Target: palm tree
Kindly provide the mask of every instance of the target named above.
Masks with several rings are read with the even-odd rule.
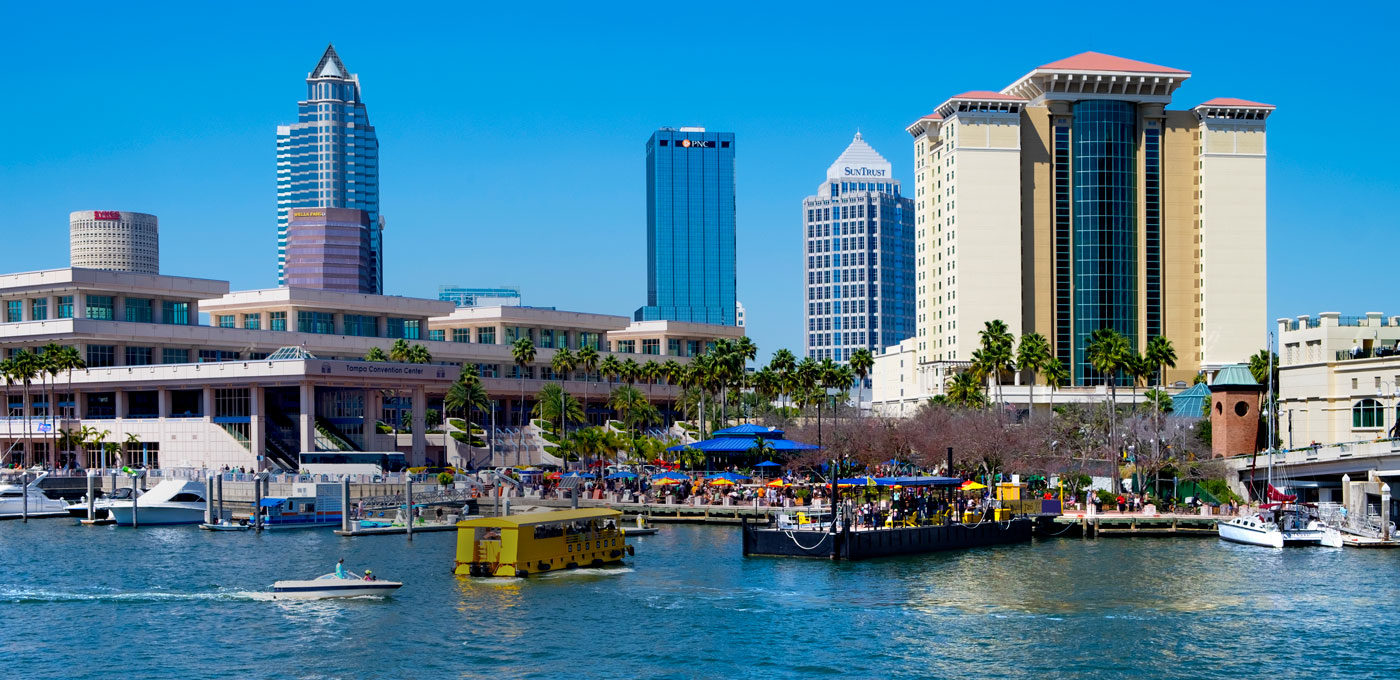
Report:
[[[1157,375],[1157,389],[1160,393],[1165,387],[1164,372],[1166,367],[1175,367],[1177,357],[1172,343],[1169,339],[1162,336],[1156,336],[1149,339],[1144,356],[1149,365],[1156,369]],[[1153,400],[1154,412],[1154,434],[1160,433],[1161,398]],[[1157,451],[1159,444],[1160,436],[1154,436],[1153,440],[1154,448],[1154,460],[1160,460]]]
[[[663,370],[661,364],[653,360],[649,360],[639,366],[638,377],[648,385],[647,396],[650,404],[653,394],[653,386],[659,382],[663,376]]]
[[[568,426],[563,421],[563,415],[568,408],[564,401],[567,395],[563,387],[564,381],[568,380],[575,364],[575,356],[564,346],[557,350],[550,363],[551,369],[559,381],[558,408],[560,418],[559,429],[559,436],[561,444],[564,436]],[[567,460],[561,455],[561,457],[567,470]],[[580,407],[578,416],[582,419],[582,411]],[[579,403],[574,399],[575,404]]]
[[[39,357],[41,366],[41,386],[44,378],[48,379],[49,388],[47,414],[50,424],[50,440],[48,448],[50,467],[58,467],[58,422],[56,418],[56,377],[63,372],[60,356],[63,347],[55,343],[51,342],[41,348]]]
[[[857,395],[857,409],[859,414],[860,404],[862,403],[863,383],[873,367],[873,356],[871,352],[868,348],[859,348],[849,357],[848,364],[859,381]]]
[[[1028,394],[1029,410],[1033,418],[1034,412],[1033,390],[1038,375],[1046,366],[1051,357],[1050,345],[1044,336],[1035,332],[1022,335],[1017,353],[1016,363],[1019,368],[1030,372],[1030,379],[1028,385]]]
[[[1003,403],[1000,377],[1002,373],[1014,370],[1013,346],[1015,340],[1004,321],[996,319],[985,322],[984,329],[980,332],[982,370],[993,377],[997,402]]]
[[[973,371],[963,371],[954,375],[947,385],[947,399],[949,403],[965,408],[978,408],[984,405],[986,401],[982,391],[983,383]]]
[[[602,456],[606,452],[605,435],[604,429],[597,427],[588,427],[576,431],[572,436],[572,447],[587,470],[587,460],[590,455],[597,456]]]
[[[1147,379],[1155,373],[1155,369],[1145,357],[1130,349],[1125,357],[1124,366],[1125,371],[1131,379],[1131,386],[1132,402],[1136,410],[1136,390],[1139,384],[1146,386]]]
[[[762,398],[765,403],[764,410],[771,410],[771,402],[778,394],[781,389],[781,382],[777,372],[770,367],[764,367],[756,372],[753,377],[753,385],[755,393]]]
[[[403,359],[408,363],[421,364],[427,364],[432,362],[432,357],[430,352],[423,344],[415,344],[408,348]]]
[[[785,396],[790,386],[790,375],[796,366],[796,359],[791,351],[784,348],[774,352],[769,362],[769,367],[776,372],[779,383],[779,396]]]
[[[12,356],[13,362],[12,369],[14,378],[22,384],[24,405],[25,439],[26,462],[32,465],[33,440],[31,430],[31,421],[32,405],[29,388],[33,380],[41,374],[42,370],[41,361],[38,356],[22,348]]]
[[[665,380],[668,385],[678,385],[684,377],[684,366],[674,360],[668,360],[660,366],[661,378]],[[672,414],[675,410],[675,399],[669,400],[669,410]],[[666,424],[668,428],[670,427],[669,412]]]
[[[618,414],[618,419],[631,431],[636,424],[638,416],[645,413],[650,405],[645,395],[638,389],[630,385],[620,385],[611,394],[607,405]]]
[[[67,388],[68,398],[72,400],[75,420],[78,413],[78,407],[76,395],[72,389],[72,372],[76,369],[86,370],[87,366],[81,353],[74,346],[63,346],[55,353],[54,360],[57,366],[67,374]]]
[[[1069,381],[1069,373],[1066,367],[1055,357],[1051,357],[1045,363],[1043,367],[1043,372],[1047,386],[1050,390],[1050,410],[1053,418],[1054,411],[1053,406],[1053,399],[1056,390],[1067,385]]]
[[[126,457],[126,464],[134,466],[136,463],[135,446],[142,444],[139,438],[135,433],[127,433],[125,440],[125,450],[128,455]]]
[[[14,360],[11,358],[0,360],[0,379],[3,379],[4,383],[5,400],[4,404],[7,434],[12,434],[12,429],[10,425],[11,420],[9,394],[10,388],[14,383],[15,379],[15,371]]]
[[[392,345],[388,355],[390,361],[403,363],[408,361],[409,345],[405,339],[399,337]]]
[[[444,398],[444,406],[450,412],[465,413],[470,421],[473,409],[486,410],[489,406],[489,398],[478,376],[464,368],[458,379],[449,388]]]
[[[641,377],[641,365],[635,359],[628,357],[621,365],[618,372],[619,377],[630,386],[634,385],[636,381]]]
[[[583,406],[585,413],[585,419],[587,416],[587,408],[589,385],[590,378],[598,368],[599,360],[599,355],[595,348],[585,345],[578,350],[577,355],[577,367],[581,369],[584,373],[585,392],[583,402]]]
[[[1086,349],[1086,358],[1092,367],[1102,375],[1108,391],[1108,447],[1112,460],[1113,493],[1118,493],[1122,490],[1119,481],[1119,449],[1116,437],[1116,392],[1117,374],[1124,369],[1129,359],[1130,348],[1127,339],[1114,329],[1101,328],[1093,331]]]
[[[520,337],[512,345],[511,350],[513,361],[517,364],[520,388],[520,420],[522,431],[526,424],[525,397],[524,381],[526,369],[536,359],[536,349],[532,341],[527,337]]]
[[[607,382],[607,391],[610,393],[612,389],[612,381],[622,373],[622,363],[617,359],[616,355],[609,353],[600,363],[598,367],[600,376]]]
[[[364,361],[371,362],[384,362],[388,361],[388,357],[382,349],[376,346],[377,347],[371,347],[364,357]]]

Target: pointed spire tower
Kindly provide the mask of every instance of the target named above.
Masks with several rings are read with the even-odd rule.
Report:
[[[278,235],[278,283],[285,286],[306,285],[288,276],[288,229],[294,208],[338,208],[367,212],[369,231],[365,265],[370,271],[367,293],[382,293],[384,253],[382,237],[383,219],[379,212],[378,169],[378,141],[362,100],[359,78],[348,70],[332,44],[328,44],[314,67],[306,76],[307,98],[298,103],[298,119],[296,124],[277,126]]]
[[[826,178],[814,196],[807,197],[803,203],[804,329],[806,357],[846,363],[862,349],[875,355],[913,336],[916,321],[913,243],[915,233],[913,200],[901,196],[900,183],[892,175],[892,164],[870,146],[858,130],[850,143],[827,170]],[[868,378],[860,388],[860,399],[871,397]]]

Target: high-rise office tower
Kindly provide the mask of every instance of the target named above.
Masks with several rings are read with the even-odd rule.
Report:
[[[891,164],[864,141],[858,132],[851,143],[829,168],[817,194],[803,200],[806,357],[846,362],[854,351],[863,348],[876,352],[911,336],[914,331],[914,207],[912,199],[901,196],[900,182],[893,177]]]
[[[330,208],[293,208],[287,230],[287,252],[284,282],[287,287],[314,288],[359,293],[375,293],[369,235],[371,230],[368,212],[361,210]]]
[[[365,211],[368,215],[373,292],[382,293],[384,272],[383,219],[379,213],[378,146],[374,128],[370,125],[357,76],[350,74],[332,46],[328,47],[307,78],[307,99],[299,102],[297,123],[277,127],[277,177],[278,285],[287,285],[287,233],[291,210],[298,208],[345,208]]]
[[[155,274],[159,274],[159,245],[158,220],[155,215],[134,212],[93,210],[70,212],[70,266],[75,267]]]
[[[665,128],[654,133],[646,144],[647,196],[647,305],[636,310],[635,320],[667,320],[730,325],[736,325],[736,299],[734,169],[734,134],[707,132],[704,128],[684,127],[678,130]]]
[[[915,150],[917,354],[921,366],[955,367],[970,360],[986,320],[1002,319],[1016,337],[1032,331],[1043,334],[1077,386],[1101,381],[1085,358],[1090,335],[1099,328],[1116,329],[1140,353],[1156,335],[1170,339],[1178,356],[1176,369],[1167,371],[1168,383],[1245,360],[1260,348],[1265,330],[1266,120],[1275,107],[1238,99],[1212,99],[1185,111],[1166,109],[1190,72],[1096,53],[1086,53],[1037,67],[998,92],[974,91],[954,96],[909,127]]]

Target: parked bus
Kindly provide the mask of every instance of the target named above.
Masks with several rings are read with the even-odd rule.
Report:
[[[322,452],[304,452],[299,455],[300,470],[313,474],[381,474],[405,471],[408,467],[405,454],[396,452],[364,452],[324,451]]]

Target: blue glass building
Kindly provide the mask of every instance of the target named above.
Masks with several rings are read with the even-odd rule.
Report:
[[[636,310],[635,320],[667,320],[728,325],[736,325],[736,246],[734,184],[734,134],[688,128],[657,130],[646,143],[647,199],[647,305]]]
[[[328,47],[307,78],[307,99],[299,102],[297,123],[277,127],[277,176],[278,284],[286,285],[288,223],[292,209],[317,207],[355,209],[368,213],[370,228],[369,267],[373,289],[362,292],[382,294],[384,253],[382,239],[383,221],[379,211],[379,185],[378,142],[362,99],[358,76],[350,74],[332,46]]]

